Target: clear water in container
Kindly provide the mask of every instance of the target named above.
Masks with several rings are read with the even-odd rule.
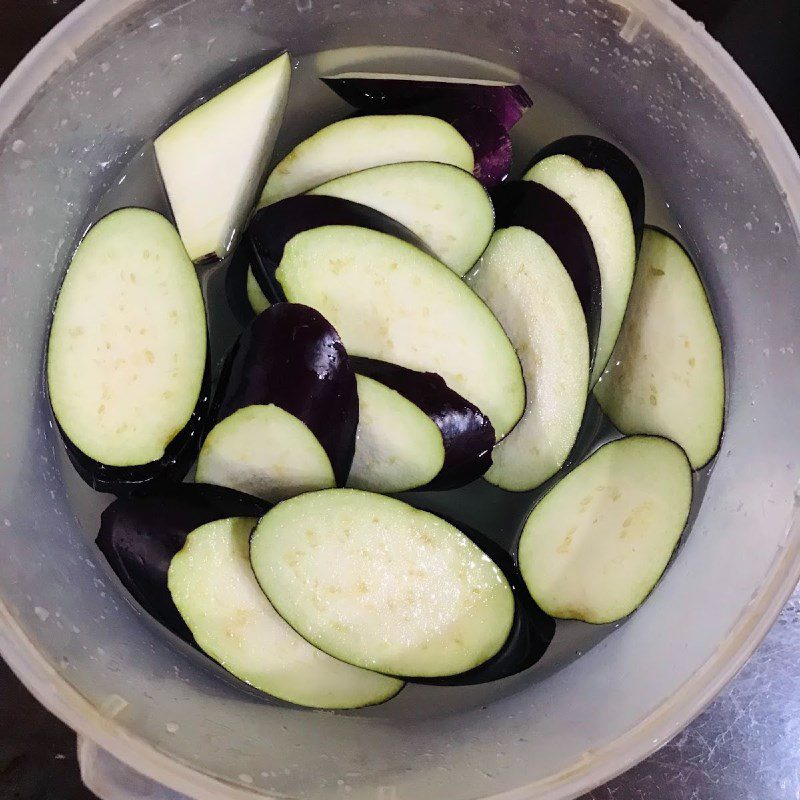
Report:
[[[584,133],[611,138],[575,106],[538,83],[496,65],[462,55],[413,48],[379,47],[343,48],[307,55],[295,60],[288,108],[273,157],[273,165],[296,144],[327,124],[351,114],[353,109],[323,84],[317,76],[346,71],[382,71],[506,80],[522,83],[533,99],[533,106],[512,131],[514,162],[511,178],[519,178],[538,148],[564,135]],[[504,680],[478,686],[451,688],[409,686],[397,697],[380,707],[341,713],[418,718],[480,706],[514,692],[530,682],[543,679],[585,653],[619,625],[592,625],[576,621],[558,621],[555,639],[541,661],[523,673]],[[522,493],[507,493],[482,480],[452,492],[408,493],[402,498],[413,504],[464,523],[486,534],[513,553],[524,522],[535,503],[557,479],[536,490]],[[151,143],[134,156],[112,184],[96,208],[88,210],[84,229],[112,210],[133,205],[149,208],[170,216],[169,206],[159,179],[153,148]],[[227,262],[198,268],[208,309],[212,362],[216,370],[242,327],[228,304],[225,284]],[[95,539],[101,512],[113,497],[95,492],[81,481],[62,450],[62,470],[72,506],[88,537]],[[604,442],[618,435],[590,396],[585,423],[567,468],[574,465]],[[646,221],[682,238],[658,185],[642,170],[646,193]],[[711,465],[695,475],[694,506],[686,534],[690,529],[711,472]],[[235,682],[246,692],[253,691],[214,666],[226,682]],[[200,96],[189,100],[187,108],[200,102]],[[213,94],[219,87],[210,87],[205,96]]]

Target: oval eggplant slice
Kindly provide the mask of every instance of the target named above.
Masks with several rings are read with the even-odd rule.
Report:
[[[429,490],[443,490],[457,488],[479,478],[491,465],[495,434],[489,419],[475,406],[449,387],[441,376],[428,372],[421,372],[385,362],[355,356],[352,360],[356,372],[379,382],[398,393],[425,413],[437,426],[444,444],[444,461],[439,472],[425,484],[414,487]]]
[[[514,597],[507,580],[495,563],[455,527],[435,516],[391,498],[348,488],[306,494],[280,504],[261,520],[251,538],[251,562],[258,581],[281,616],[308,641],[337,658],[365,668],[400,676],[434,677],[462,673],[492,658],[506,642],[514,617]]]
[[[597,346],[601,316],[601,277],[591,236],[577,213],[570,204],[559,195],[541,184],[530,181],[513,181],[497,187],[492,193],[498,228],[521,226],[539,235],[554,251],[571,278],[584,312],[589,338],[591,362],[593,363]]]
[[[638,171],[627,156],[611,144],[592,137],[567,137],[552,144],[534,159],[534,165],[524,174],[524,179],[542,184],[563,197],[576,210],[592,239],[601,276],[601,318],[598,344],[592,371],[591,386],[595,384],[608,362],[622,323],[635,269],[637,240],[640,235],[644,204],[643,189]],[[630,184],[636,183],[641,193],[641,212],[636,209],[636,219],[630,214],[635,201],[627,199],[615,177],[624,170],[631,173]],[[559,147],[570,151],[566,154]]]
[[[526,389],[526,409],[521,421],[507,437],[496,445],[492,455],[493,464],[485,476],[488,481],[506,490],[523,491],[535,488],[554,475],[566,461],[578,436],[587,400],[589,371],[589,344],[585,318],[572,281],[555,252],[541,236],[525,228],[513,227],[496,231],[478,267],[466,278],[469,284],[493,311],[516,347],[522,366]]]
[[[95,489],[119,493],[141,490],[153,484],[183,478],[196,454],[208,401],[207,338],[205,308],[195,270],[174,227],[161,214],[138,208],[127,208],[108,214],[89,230],[78,247],[68,269],[57,301],[48,343],[47,374],[51,404],[69,454],[80,475]]]
[[[345,484],[352,460],[358,419],[358,400],[353,368],[337,332],[316,310],[299,304],[278,303],[265,310],[243,332],[228,357],[219,386],[217,424],[205,440],[198,461],[198,476],[205,481],[248,490],[275,502],[296,491]]]
[[[620,149],[606,140],[588,135],[571,135],[557,140],[544,147],[537,153],[529,167],[551,156],[558,155],[566,155],[578,160],[585,168],[600,170],[608,174],[618,187],[628,207],[633,225],[637,255],[640,247],[644,228],[645,212],[645,193],[641,174],[631,158]]]
[[[617,440],[601,447],[554,487],[534,509],[524,526],[519,546],[518,561],[523,578],[535,602],[551,616],[600,624],[613,622],[630,614],[646,599],[664,571],[685,527],[692,500],[692,471],[685,453],[675,444],[659,437],[636,436]]]
[[[251,268],[258,284],[267,298],[276,303],[287,299],[274,273],[280,263],[287,243],[298,234],[311,229],[332,225],[350,225],[378,231],[405,241],[428,253],[427,245],[411,231],[402,224],[378,210],[365,205],[337,197],[302,195],[285,199],[258,211],[253,218],[248,229],[248,234],[253,254]]]
[[[354,457],[347,483],[347,487],[383,493],[396,493],[412,490],[430,482],[440,473],[445,459],[445,450],[442,435],[435,423],[423,410],[394,390],[371,378],[356,374],[359,400],[359,419]]]
[[[288,625],[273,608],[258,584],[249,561],[249,537],[257,520],[239,517],[211,522],[192,531],[169,566],[168,585],[173,601],[192,633],[199,648],[233,675],[259,690],[294,704],[310,707],[332,709],[358,708],[383,702],[396,695],[404,685],[400,680],[355,667],[332,658],[309,644]]]
[[[350,226],[329,226],[299,233],[287,245],[276,277],[290,301],[306,303],[318,309],[337,328],[349,353],[440,375],[450,387],[489,416],[497,437],[505,436],[521,417],[525,402],[525,392],[519,360],[505,332],[487,307],[449,268],[405,242],[378,232]]]
[[[515,600],[515,611],[512,626],[506,641],[496,655],[479,666],[460,674],[436,678],[421,679],[417,678],[411,679],[415,683],[449,686],[461,686],[481,684],[506,678],[528,669],[542,658],[554,638],[556,626],[555,620],[543,612],[533,601],[511,556],[491,539],[464,525],[447,520],[457,527],[501,569],[513,592]]]
[[[409,161],[433,161],[451,164],[472,173],[474,163],[472,148],[452,125],[434,117],[413,114],[353,117],[333,123],[299,144],[278,164],[268,178],[259,203],[260,207],[294,195],[300,194],[340,176],[379,165]]]
[[[113,570],[136,601],[155,619],[182,638],[192,643],[192,638],[173,602],[167,586],[167,574],[171,559],[182,548],[189,533],[196,528],[209,522],[233,516],[261,517],[271,506],[261,500],[224,487],[190,483],[181,483],[170,486],[157,488],[145,497],[116,499],[103,512],[96,543]]]
[[[357,108],[374,111],[390,108],[408,108],[427,103],[445,102],[450,103],[456,102],[488,111],[508,130],[518,121],[526,110],[532,106],[531,98],[522,86],[499,81],[416,75],[356,72],[350,72],[322,77],[323,82],[347,102]]]
[[[645,232],[626,316],[607,371],[596,386],[595,394],[607,416],[621,432],[629,434],[657,434],[673,440],[685,450],[694,469],[704,466],[718,450],[723,425],[725,384],[720,336],[700,278],[689,256],[677,241],[664,232],[648,228]]]
[[[406,162],[376,167],[341,177],[313,189],[309,194],[337,197],[374,208],[401,223],[424,242],[428,250],[461,277],[474,265],[487,244],[494,228],[494,215],[491,201],[483,188],[475,178],[465,171],[453,166],[434,162]]]

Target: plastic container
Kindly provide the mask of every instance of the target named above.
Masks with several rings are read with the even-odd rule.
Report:
[[[798,235],[800,163],[767,105],[726,54],[688,17],[663,0],[637,0],[618,5],[596,0],[539,0],[463,4],[449,0],[339,0],[335,3],[310,0],[88,0],[37,47],[0,90],[0,408],[0,651],[40,701],[83,735],[84,767],[107,798],[157,797],[147,781],[114,790],[98,779],[96,744],[146,776],[197,799],[263,797],[380,799],[572,798],[635,763],[681,729],[737,671],[768,629],[800,576],[800,419],[800,277]],[[638,158],[662,188],[684,235],[700,258],[727,344],[728,412],[724,442],[692,533],[657,591],[629,623],[571,666],[536,686],[522,681],[510,697],[457,715],[399,715],[382,710],[340,716],[274,705],[246,693],[170,642],[125,599],[78,523],[63,482],[60,450],[42,389],[42,357],[48,317],[64,263],[85,216],[121,165],[202,85],[238,62],[284,46],[299,54],[326,48],[379,43],[455,50],[523,72],[573,101]]]

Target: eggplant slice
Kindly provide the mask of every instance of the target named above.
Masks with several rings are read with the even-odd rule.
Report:
[[[323,82],[347,102],[357,108],[372,111],[396,108],[411,108],[424,104],[440,102],[459,103],[464,106],[480,108],[492,113],[508,131],[532,105],[531,98],[522,86],[501,81],[400,74],[349,72],[322,77]]]
[[[358,708],[384,702],[397,694],[404,686],[400,680],[346,664],[327,655],[304,640],[277,613],[259,586],[249,560],[249,538],[257,519],[239,517],[211,522],[192,531],[169,566],[168,584],[172,599],[201,650],[235,676],[257,689],[294,704],[316,708],[335,709]]]
[[[358,227],[333,225],[301,232],[288,243],[276,275],[289,301],[305,303],[319,310],[338,330],[349,353],[440,375],[449,386],[488,416],[498,438],[506,435],[522,416],[525,403],[525,392],[519,360],[505,332],[487,307],[449,268],[412,246],[391,236]]]
[[[525,228],[511,227],[497,231],[474,273],[468,276],[468,283],[493,311],[515,346],[522,365],[526,391],[526,408],[521,420],[505,439],[496,445],[492,455],[493,464],[485,476],[488,481],[506,490],[523,491],[535,488],[551,477],[563,466],[577,439],[585,409],[589,386],[589,342],[585,317],[570,276],[554,251],[541,236]]]
[[[489,419],[476,406],[448,387],[442,376],[427,372],[421,372],[385,362],[354,356],[353,365],[357,373],[379,382],[400,395],[419,409],[436,425],[444,445],[444,459],[439,471],[426,482],[407,489],[443,490],[457,488],[479,478],[491,465],[495,434]],[[391,472],[391,464],[385,470]],[[386,491],[377,487],[376,491]],[[378,437],[378,431],[373,436]]]
[[[413,114],[397,114],[353,117],[333,123],[299,144],[276,166],[268,178],[259,203],[262,207],[291,196],[303,193],[337,177],[379,165],[409,161],[432,161],[450,164],[472,173],[474,162],[472,148],[453,126],[435,117]]]
[[[352,460],[358,419],[358,401],[354,372],[337,331],[314,309],[298,304],[278,303],[265,310],[245,329],[229,355],[219,384],[217,423],[204,442],[198,461],[198,480],[248,491],[275,503],[297,492],[345,484]]]
[[[196,528],[209,522],[233,516],[259,517],[271,507],[268,503],[228,488],[197,483],[179,483],[171,486],[156,488],[148,496],[116,499],[103,512],[96,543],[118,578],[134,598],[152,617],[182,638],[191,643],[193,639],[171,599],[167,584],[167,574],[172,557],[182,548],[189,533]]]
[[[524,227],[540,236],[553,250],[570,276],[584,312],[589,336],[591,363],[594,362],[600,328],[601,312],[601,276],[591,236],[577,213],[570,204],[559,195],[541,184],[530,181],[513,181],[497,187],[492,193],[496,216],[497,229],[515,226]]]
[[[606,415],[621,432],[629,434],[656,434],[673,440],[685,450],[694,469],[703,467],[718,450],[723,427],[725,388],[721,340],[700,278],[688,254],[675,239],[660,230],[649,228],[645,231],[626,316],[608,368],[595,388],[595,394]]]
[[[644,195],[640,176],[635,166],[623,152],[609,143],[592,137],[568,137],[551,144],[535,157],[533,165],[524,175],[524,179],[541,184],[562,196],[578,213],[592,239],[601,276],[601,318],[598,344],[592,371],[591,386],[595,385],[607,364],[622,324],[635,269],[637,242],[643,221]],[[623,180],[619,175],[625,175],[624,185],[629,193],[627,197],[616,179]],[[637,190],[641,195],[638,201],[633,200]]]
[[[492,658],[506,642],[513,621],[515,604],[512,590],[499,567],[458,529],[438,517],[386,496],[348,489],[309,493],[282,503],[261,520],[251,538],[251,562],[258,581],[281,616],[308,641],[337,658],[361,667],[399,676],[435,677],[462,673]]]
[[[152,485],[182,478],[196,456],[208,403],[207,335],[205,309],[198,279],[176,230],[162,215],[140,208],[126,208],[111,213],[92,227],[81,241],[70,264],[55,307],[47,354],[47,376],[51,405],[69,455],[81,477],[95,489],[115,493],[142,491]]]
[[[676,444],[658,437],[636,436],[617,440],[601,447],[546,494],[526,520],[519,546],[518,561],[523,578],[535,602],[547,613],[557,618],[575,619],[598,624],[614,622],[633,612],[648,596],[666,568],[687,521],[692,499],[692,469],[684,452]]]

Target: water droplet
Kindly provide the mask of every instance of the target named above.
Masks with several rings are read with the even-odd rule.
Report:
[[[180,727],[177,723],[173,722],[168,722],[165,727],[168,733],[173,734],[177,733],[180,729]]]
[[[119,97],[122,91],[122,87],[116,87],[112,92],[112,97],[115,98]]]
[[[171,58],[172,63],[173,62],[178,62],[182,57],[182,53],[175,53]]]
[[[239,776],[239,780],[243,783],[248,784],[253,784],[254,782],[253,777],[245,773],[241,773]]]
[[[44,623],[50,616],[50,612],[46,609],[40,606],[35,606],[34,611],[35,615]]]
[[[12,143],[11,148],[13,152],[18,154],[22,153],[26,149],[26,145],[24,141],[19,138]]]

